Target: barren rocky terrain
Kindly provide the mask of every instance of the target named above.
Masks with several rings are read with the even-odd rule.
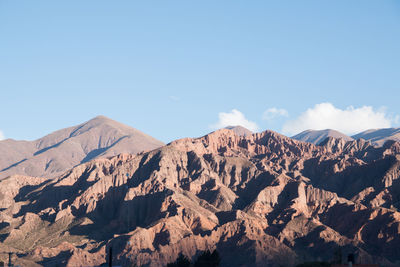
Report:
[[[79,165],[53,179],[14,175],[0,181],[0,252],[14,252],[14,263],[24,266],[91,266],[105,264],[109,249],[113,248],[114,263],[124,266],[162,266],[175,260],[181,252],[192,260],[203,251],[217,249],[221,257],[221,266],[293,266],[300,262],[318,260],[332,260],[336,251],[341,251],[343,258],[349,253],[355,253],[358,263],[379,263],[386,267],[400,264],[400,216],[399,210],[400,143],[391,140],[378,148],[363,140],[347,141],[330,137],[318,145],[295,140],[271,131],[240,136],[230,129],[222,129],[200,138],[185,138],[148,152],[136,154],[122,154],[107,158],[98,158]]]
[[[67,170],[80,164],[91,160],[95,158],[102,157],[114,156],[121,153],[137,153],[143,151],[148,151],[165,145],[156,139],[133,128],[115,121],[103,116],[99,116],[82,124],[57,131],[35,141],[19,141],[11,139],[0,141],[0,179],[15,174],[32,176],[49,177],[53,178],[58,176]]]

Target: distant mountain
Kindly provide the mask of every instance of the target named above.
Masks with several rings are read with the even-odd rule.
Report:
[[[224,128],[227,129],[234,131],[237,135],[242,136],[249,136],[253,134],[253,132],[244,127],[240,126],[228,126]]]
[[[369,141],[375,145],[382,146],[386,141],[391,140],[396,141],[400,141],[400,128],[385,128],[383,129],[373,129],[362,132],[353,136],[351,136],[355,139],[357,139],[362,138]]]
[[[162,142],[133,128],[110,119],[103,116],[99,116],[91,120],[80,125],[60,130],[34,141],[18,141],[9,139],[0,141],[0,179],[13,174],[47,177],[55,177],[67,170],[77,165],[88,161],[98,157],[104,157],[113,156],[122,153],[131,153],[135,154],[142,151],[148,151],[164,145]]]
[[[351,141],[355,139],[335,130],[330,129],[326,129],[324,130],[307,130],[300,133],[292,137],[294,139],[301,141],[312,143],[317,145],[324,141],[324,140],[329,137],[338,138],[336,139],[341,138],[345,140],[346,141]]]

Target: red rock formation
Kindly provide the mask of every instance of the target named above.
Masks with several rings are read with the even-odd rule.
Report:
[[[348,252],[356,253],[359,262],[379,263],[391,266],[400,260],[400,219],[398,195],[399,189],[399,143],[393,142],[377,149],[363,140],[345,142],[331,137],[318,146],[294,140],[270,131],[241,137],[227,128],[196,139],[188,138],[175,141],[159,149],[137,155],[124,154],[106,159],[97,159],[76,167],[54,180],[16,176],[0,181],[0,197],[1,251],[18,251],[20,264],[34,264],[50,266],[56,263],[69,266],[105,264],[109,248],[113,248],[114,262],[125,265],[130,264],[158,266],[173,262],[181,252],[194,260],[201,251],[217,249],[222,257],[222,266],[263,266],[274,265],[292,266],[305,260],[332,260],[334,251],[340,247],[344,255]]]

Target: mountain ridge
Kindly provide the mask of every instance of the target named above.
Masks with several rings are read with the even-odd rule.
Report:
[[[378,146],[382,146],[386,141],[392,140],[396,141],[400,141],[400,128],[382,128],[380,129],[370,129],[352,136],[352,137],[356,139],[361,138],[371,141],[374,144]]]
[[[112,120],[104,116],[100,115],[84,123],[56,131],[34,141],[29,141],[8,139],[0,141],[0,155],[8,155],[0,158],[0,179],[9,175],[16,174],[23,174],[37,176],[50,176],[55,177],[68,168],[72,167],[77,164],[87,161],[95,157],[115,155],[124,152],[135,153],[158,147],[165,144],[135,129]],[[381,146],[388,140],[400,141],[400,128],[389,128],[385,129],[377,129],[364,131],[351,137],[337,131],[331,129],[321,130],[308,130],[291,137],[294,139],[315,144],[319,144],[329,137],[342,138],[346,141],[350,141],[354,139],[362,138],[373,143],[374,145]],[[98,127],[100,123],[109,126],[107,129],[113,133],[108,134],[108,141],[103,140],[99,137],[97,148],[92,141],[90,146],[85,145],[81,146],[77,144],[69,144],[67,149],[63,148],[65,150],[70,150],[69,154],[75,157],[78,152],[81,162],[74,160],[73,163],[65,164],[64,163],[72,160],[66,158],[55,160],[51,158],[41,159],[33,165],[30,161],[36,161],[42,153],[48,153],[55,148],[69,142],[71,138],[75,138],[92,127]],[[225,129],[230,129],[243,136],[249,136],[254,133],[241,126],[229,126]],[[123,146],[131,146],[133,142],[135,146],[141,147],[141,142],[146,142],[151,144],[149,147],[133,148],[126,150]],[[131,135],[147,136],[143,140],[136,142],[130,138]],[[34,165],[42,165],[43,171],[39,171]]]
[[[221,129],[199,138],[183,138],[148,152],[137,154],[121,154],[108,158],[98,158],[77,166],[55,179],[49,179],[13,176],[0,182],[0,216],[3,227],[0,234],[3,250],[14,250],[21,255],[19,260],[32,266],[62,263],[68,266],[105,264],[111,246],[116,264],[125,265],[129,264],[159,266],[174,261],[180,252],[192,259],[201,251],[217,249],[222,257],[221,266],[274,266],[278,265],[293,266],[302,261],[331,260],[334,250],[341,249],[343,254],[356,253],[359,262],[376,263],[394,267],[399,260],[400,234],[399,192],[400,170],[400,142],[390,142],[381,147],[375,147],[363,140],[346,141],[330,137],[319,145],[298,141],[272,131],[266,131],[243,137],[228,129]]]
[[[8,155],[0,157],[0,179],[13,174],[23,174],[33,176],[38,176],[55,177],[70,168],[76,165],[100,156],[111,156],[123,152],[136,153],[153,149],[161,146],[165,144],[140,131],[110,119],[104,116],[98,116],[90,120],[81,124],[59,130],[33,141],[18,141],[7,139],[0,142],[0,155]]]
[[[302,132],[291,137],[292,138],[298,140],[315,144],[319,144],[329,137],[342,138],[346,141],[356,140],[360,138],[370,142],[376,146],[383,146],[386,141],[400,141],[400,128],[383,128],[379,129],[370,129],[351,136],[349,136],[338,131],[332,129],[318,130],[314,130],[310,129]]]
[[[344,139],[346,141],[351,141],[354,139],[353,138],[335,130],[331,129],[327,129],[323,130],[307,130],[300,133],[296,135],[291,137],[292,138],[300,141],[309,142],[317,145],[322,142],[327,138],[329,137],[340,138]]]

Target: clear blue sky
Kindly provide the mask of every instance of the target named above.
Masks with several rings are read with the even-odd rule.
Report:
[[[181,137],[202,135],[210,131],[210,125],[218,123],[218,113],[237,109],[249,120],[257,124],[260,130],[269,129],[280,131],[286,120],[294,120],[306,110],[320,103],[328,102],[338,109],[346,110],[351,104],[355,108],[370,106],[375,110],[385,107],[385,116],[393,118],[400,113],[400,1],[392,0],[280,1],[149,1],[74,1],[31,1],[0,0],[0,129],[6,138],[33,140],[55,130],[80,123],[101,114],[139,129],[165,142]],[[289,115],[263,121],[263,113],[272,107],[286,110]],[[398,120],[393,119],[390,126],[398,126]]]

